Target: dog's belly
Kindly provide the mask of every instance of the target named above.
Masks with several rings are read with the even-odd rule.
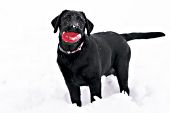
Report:
[[[119,34],[112,32],[98,32],[100,33],[96,33],[91,36],[93,36],[96,43],[99,54],[100,59],[101,63],[102,75],[106,75],[107,76],[111,74],[115,74],[115,70],[114,69],[117,65],[118,59],[117,59],[118,57],[127,56],[129,52],[129,47],[125,39],[120,36]]]
[[[98,58],[99,56],[99,61],[101,65],[101,76],[103,75],[107,75],[105,76],[112,74],[113,74],[113,69],[114,71],[113,66],[115,58],[114,49],[109,46],[105,40],[97,40],[100,38],[96,39],[97,45],[98,46],[97,49],[99,54]]]

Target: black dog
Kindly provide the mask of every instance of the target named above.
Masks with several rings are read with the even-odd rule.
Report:
[[[91,102],[95,101],[94,96],[99,96],[97,97],[102,98],[101,93],[101,75],[108,75],[113,74],[117,77],[120,89],[120,92],[125,91],[129,95],[130,92],[128,86],[128,72],[129,62],[131,55],[130,47],[127,43],[127,41],[135,39],[146,39],[160,37],[165,35],[164,33],[160,32],[139,33],[119,34],[110,31],[108,32],[101,32],[90,35],[93,28],[92,21],[88,20],[83,12],[76,11],[64,10],[61,14],[52,20],[52,25],[54,28],[54,32],[56,34],[58,27],[60,31],[59,34],[58,57],[57,61],[63,75],[70,94],[71,99],[72,103],[76,103],[79,106],[81,106],[80,91],[80,86],[86,85],[89,86],[91,95]],[[85,33],[85,28],[87,32],[87,36]]]

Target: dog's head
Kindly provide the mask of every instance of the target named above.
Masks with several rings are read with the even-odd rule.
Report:
[[[88,20],[83,12],[78,11],[64,10],[65,11],[61,11],[63,12],[51,21],[53,22],[51,22],[53,27],[54,27],[54,33],[56,33],[59,27],[60,32],[59,34],[62,39],[67,42],[74,43],[81,39],[81,37],[85,35],[85,28],[87,32],[88,37],[89,36],[93,28],[93,23],[89,20]]]

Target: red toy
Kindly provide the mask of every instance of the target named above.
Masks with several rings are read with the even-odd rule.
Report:
[[[81,34],[74,32],[63,32],[62,35],[62,40],[65,42],[70,43],[74,43],[78,41],[81,37]]]

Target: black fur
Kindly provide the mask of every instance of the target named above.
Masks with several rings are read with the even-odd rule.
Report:
[[[87,19],[83,12],[76,11],[64,10],[60,15],[53,19],[52,24],[54,28],[54,32],[57,32],[58,27],[60,29],[59,36],[59,45],[63,50],[68,51],[72,51],[78,48],[83,41],[84,43],[80,51],[76,51],[78,52],[71,54],[67,54],[58,49],[58,56],[57,61],[63,75],[70,94],[71,99],[72,103],[76,103],[79,106],[81,106],[80,93],[80,86],[84,85],[89,86],[91,95],[91,102],[95,101],[94,96],[99,96],[97,97],[102,98],[101,91],[101,75],[108,75],[113,74],[117,77],[120,88],[120,92],[125,91],[129,95],[130,92],[128,86],[128,74],[129,62],[131,55],[130,47],[127,43],[127,41],[135,39],[146,39],[153,38],[161,36],[164,36],[164,34],[159,32],[143,33],[118,34],[114,32],[101,32],[90,35],[90,33],[93,29],[93,25],[91,21]],[[71,44],[64,42],[61,38],[61,34],[65,31],[72,31],[80,33],[82,37],[77,43]],[[87,31],[87,36],[85,33],[85,28]]]
[[[165,34],[161,32],[150,32],[146,33],[133,33],[123,34],[119,34],[124,37],[126,41],[128,41],[136,39],[144,39],[155,38],[163,36],[165,36]]]

